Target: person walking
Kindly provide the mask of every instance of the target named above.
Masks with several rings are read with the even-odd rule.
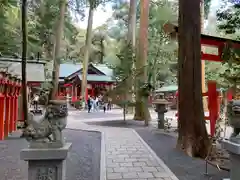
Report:
[[[107,102],[103,102],[103,110],[105,114],[108,104]]]
[[[112,99],[110,98],[108,98],[107,110],[111,110],[112,108],[112,102],[111,104]]]
[[[92,106],[91,97],[88,97],[87,101],[88,109],[88,113],[90,113],[92,108]]]
[[[33,100],[34,110],[37,111],[38,110],[38,106],[39,96],[38,94],[35,94]]]

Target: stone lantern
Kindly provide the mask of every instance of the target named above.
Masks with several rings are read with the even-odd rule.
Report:
[[[165,119],[164,114],[168,111],[167,109],[167,105],[171,104],[170,103],[162,97],[163,98],[158,99],[154,101],[153,100],[153,105],[154,103],[156,107],[155,110],[157,112],[158,116],[158,129],[164,129],[164,123]]]

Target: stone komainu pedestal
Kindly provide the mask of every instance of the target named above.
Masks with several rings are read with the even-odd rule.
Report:
[[[66,168],[66,160],[67,156],[72,144],[70,143],[66,143],[63,147],[59,148],[46,148],[48,149],[40,148],[33,148],[23,149],[21,152],[20,156],[22,160],[28,161],[28,180],[65,180]]]
[[[222,144],[225,149],[230,153],[230,160],[231,164],[230,169],[230,179],[222,179],[225,180],[239,180],[240,178],[240,173],[239,169],[240,165],[240,137],[235,137],[228,140],[223,140]]]
[[[66,101],[50,100],[45,113],[43,117],[38,120],[34,119],[34,115],[30,113],[28,119],[29,124],[24,130],[22,136],[26,138],[29,142],[29,147],[22,150],[20,156],[22,160],[28,161],[28,180],[65,180],[66,166],[65,162],[69,151],[71,147],[71,143],[65,143],[62,134],[62,130],[66,127],[67,123],[67,118],[68,112],[67,105]]]

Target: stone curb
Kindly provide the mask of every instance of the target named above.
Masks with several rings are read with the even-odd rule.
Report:
[[[100,180],[106,180],[106,161],[105,146],[105,133],[103,132],[101,132],[101,153],[100,168]]]
[[[87,128],[85,127],[86,128],[85,130],[83,126],[82,128],[72,129],[74,128],[65,128],[68,130],[72,130],[79,131],[77,130],[91,132],[96,132],[101,133],[101,148],[100,163],[100,180],[106,180],[106,161],[105,146],[105,133],[102,131],[92,128],[92,129],[88,127]]]
[[[179,180],[173,173],[166,165],[157,155],[151,148],[141,137],[136,131],[132,129],[132,130],[140,140],[143,144],[148,150],[151,154],[164,169],[164,170],[172,176],[169,176],[173,179],[171,180]]]

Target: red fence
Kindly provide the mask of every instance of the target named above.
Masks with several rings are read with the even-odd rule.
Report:
[[[18,115],[18,98],[20,93],[21,85],[21,81],[15,76],[11,76],[11,75],[4,71],[0,71],[0,140],[2,140],[9,135],[9,133],[16,131],[16,127]]]

